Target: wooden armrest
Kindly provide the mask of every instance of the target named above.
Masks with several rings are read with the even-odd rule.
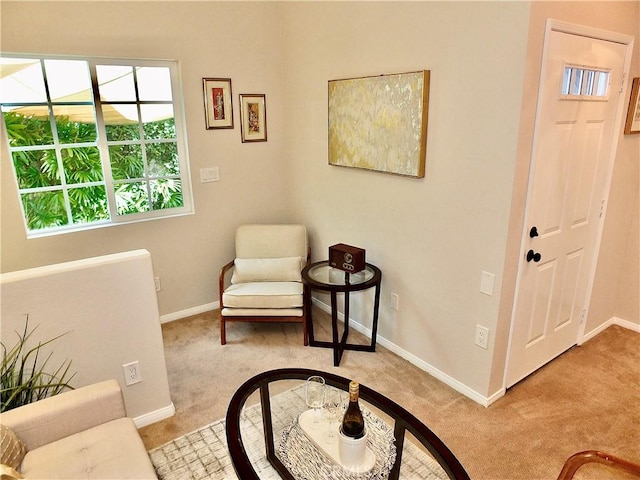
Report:
[[[219,292],[220,308],[222,311],[223,305],[223,300],[222,302],[223,293],[225,289],[225,277],[227,273],[234,265],[234,259],[222,267],[219,276]]]
[[[577,470],[582,466],[588,463],[599,463],[630,474],[640,477],[640,465],[628,461],[599,451],[591,450],[577,453],[573,455],[566,461],[560,474],[557,480],[568,480],[572,479]]]

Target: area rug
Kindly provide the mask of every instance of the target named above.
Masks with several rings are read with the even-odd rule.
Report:
[[[148,452],[160,480],[238,480],[229,455],[226,439],[225,420],[221,419]],[[260,405],[252,405],[244,409],[240,421],[247,454],[261,479],[270,480],[277,480],[281,478],[266,459]],[[273,396],[271,403],[273,426],[275,438],[285,438],[296,433],[296,421],[298,414],[307,408],[304,399],[304,385]],[[438,463],[422,450],[409,441],[405,441],[400,478],[408,480],[420,479],[431,480],[447,480],[447,476]],[[300,475],[299,478],[308,480],[326,478],[321,475]],[[349,475],[345,473],[339,477],[358,479],[371,478],[364,475]],[[280,451],[279,456],[286,462],[286,451]],[[365,417],[372,414],[364,409]],[[331,478],[335,478],[336,472],[332,471]]]

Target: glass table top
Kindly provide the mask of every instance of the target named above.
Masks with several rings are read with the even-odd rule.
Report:
[[[365,283],[372,279],[375,273],[373,269],[368,264],[363,271],[355,273],[349,273],[332,267],[326,262],[321,262],[318,264],[311,266],[307,273],[310,279],[316,282],[328,285],[336,285],[343,286],[348,284],[355,285]]]

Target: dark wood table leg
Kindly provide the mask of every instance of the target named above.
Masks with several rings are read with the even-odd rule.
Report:
[[[375,290],[375,295],[373,315],[372,333],[372,337],[371,342],[372,351],[375,351],[376,345],[377,332],[378,322],[379,309],[380,299],[380,295],[381,283],[378,283]]]
[[[340,361],[341,357],[341,352],[338,337],[338,328],[337,321],[338,313],[337,296],[336,292],[331,292],[331,304],[332,326],[332,337],[334,360],[334,366],[339,366]]]
[[[345,341],[348,336],[349,332],[349,328],[350,306],[350,293],[345,291],[344,296],[344,337]]]
[[[309,345],[313,345],[315,341],[314,338],[314,333],[312,315],[312,305],[311,288],[305,284],[303,293],[304,295],[304,303],[306,310],[305,315],[306,317],[308,341]]]

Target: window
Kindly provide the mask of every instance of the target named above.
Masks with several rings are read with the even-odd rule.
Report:
[[[566,99],[591,100],[606,100],[608,97],[608,91],[610,72],[611,71],[581,66],[566,65],[563,72],[561,98]]]
[[[45,58],[1,55],[0,60],[0,103],[28,236],[34,236],[191,213],[191,197],[179,77],[176,62],[49,57]]]

